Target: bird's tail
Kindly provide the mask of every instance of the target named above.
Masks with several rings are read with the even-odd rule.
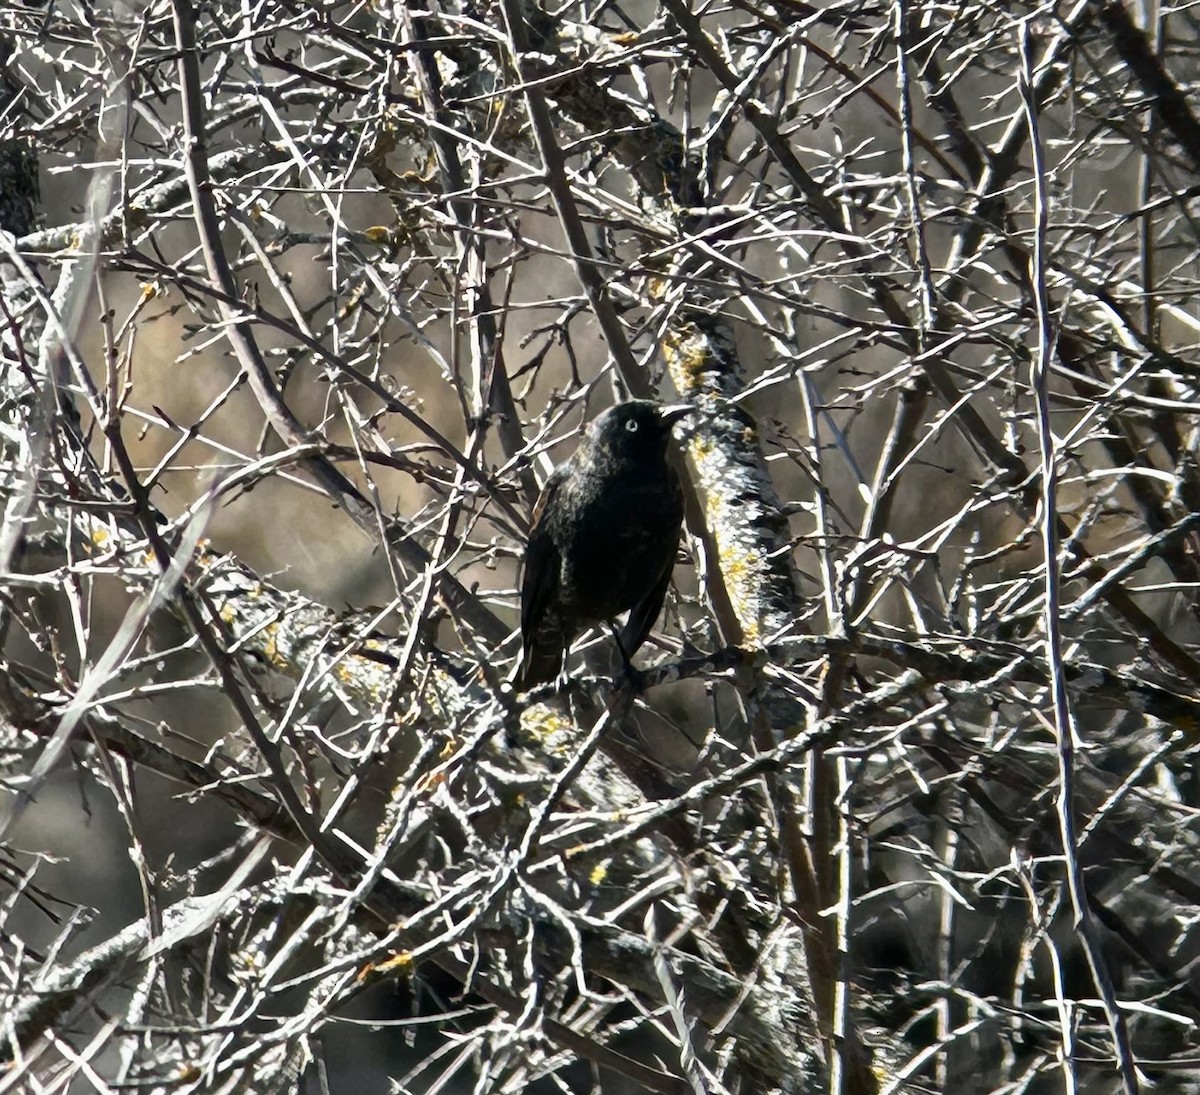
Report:
[[[562,650],[547,645],[529,644],[523,648],[521,660],[512,682],[518,691],[526,691],[537,686],[554,680],[558,675],[562,665]]]

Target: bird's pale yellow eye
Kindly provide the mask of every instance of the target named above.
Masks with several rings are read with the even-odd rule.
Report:
[[[626,430],[632,433],[637,432],[639,424],[636,420],[632,419],[626,422],[625,425]]]

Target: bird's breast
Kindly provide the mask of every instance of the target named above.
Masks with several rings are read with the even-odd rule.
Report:
[[[564,508],[573,518],[557,531],[563,568],[559,583],[576,616],[595,622],[610,619],[640,603],[657,584],[665,568],[670,566],[677,549],[683,512],[681,490],[673,475],[649,478],[643,475],[593,483],[583,477],[571,484],[572,496]]]

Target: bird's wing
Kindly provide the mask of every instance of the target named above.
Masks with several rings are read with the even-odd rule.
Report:
[[[521,629],[523,646],[528,650],[538,627],[545,615],[547,606],[553,602],[559,584],[560,564],[559,551],[543,519],[551,500],[563,481],[564,471],[561,466],[551,474],[540,494],[534,509],[524,559],[521,593]]]
[[[675,555],[673,550],[671,557],[660,578],[645,598],[630,611],[626,623],[620,632],[620,645],[626,659],[631,659],[648,636],[660,613],[673,571]]]

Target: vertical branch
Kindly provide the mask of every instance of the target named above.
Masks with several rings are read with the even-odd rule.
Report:
[[[939,918],[936,948],[937,973],[940,980],[947,987],[953,983],[955,949],[957,900],[947,888],[939,896]],[[951,788],[945,797],[952,805],[936,819],[937,835],[936,854],[949,873],[958,869],[959,827],[963,820],[962,810],[954,808],[960,798],[957,788]],[[947,1045],[947,1051],[939,1054],[936,1061],[936,1074],[939,1088],[945,1092],[951,1074],[949,1066],[949,1042],[954,1023],[954,998],[951,993],[945,991],[936,1004],[936,1035],[939,1043]]]
[[[481,420],[475,424],[481,445],[489,413],[499,415],[498,433],[509,457],[522,447],[523,439],[504,359],[500,328],[496,319],[496,307],[488,278],[484,236],[476,230],[477,205],[462,195],[469,193],[458,142],[451,136],[434,51],[420,47],[413,52],[412,69],[433,142],[444,191],[454,196],[445,203],[455,223],[455,238],[459,262],[466,278],[461,291],[467,300],[475,381],[475,412]],[[426,29],[413,13],[414,5],[401,7],[397,14],[410,42],[419,47],[429,39]],[[523,487],[530,496],[536,496],[536,483],[527,467],[519,472]]]
[[[221,239],[221,232],[209,173],[204,105],[194,11],[189,0],[173,0],[184,145],[184,165],[203,257],[227,337],[247,375],[251,387],[270,425],[284,442],[299,449],[309,440],[309,433],[295,417],[278,390],[255,338],[250,322],[234,303],[240,297]],[[349,480],[322,456],[308,455],[301,462],[313,477],[369,537],[376,533],[374,510]]]
[[[653,394],[628,342],[626,334],[593,255],[584,224],[573,196],[567,174],[566,161],[550,111],[540,90],[530,82],[522,60],[529,47],[524,13],[518,0],[503,0],[503,8],[513,66],[525,87],[524,94],[535,143],[544,165],[545,179],[570,250],[570,258],[605,338],[608,349],[629,392],[637,397],[647,397]]]
[[[923,354],[927,347],[928,334],[935,322],[934,302],[935,296],[932,268],[929,256],[924,218],[918,188],[913,135],[913,116],[911,84],[908,72],[908,43],[909,16],[907,0],[896,0],[894,10],[896,41],[896,62],[899,103],[901,149],[905,173],[905,193],[908,209],[914,262],[918,273],[917,288],[920,321],[916,328],[915,336],[917,353]]]
[[[1106,1014],[1125,1095],[1136,1095],[1139,1087],[1125,1020],[1117,1001],[1088,904],[1085,880],[1078,854],[1074,815],[1074,749],[1075,733],[1062,649],[1058,555],[1056,449],[1050,418],[1048,375],[1054,339],[1045,275],[1048,217],[1044,153],[1038,128],[1038,109],[1033,90],[1033,61],[1029,20],[1020,23],[1020,87],[1029,134],[1034,188],[1034,236],[1030,275],[1036,313],[1036,343],[1031,364],[1031,388],[1035,400],[1042,494],[1040,531],[1045,571],[1044,618],[1046,660],[1049,668],[1058,764],[1057,812],[1068,886],[1076,927]]]

